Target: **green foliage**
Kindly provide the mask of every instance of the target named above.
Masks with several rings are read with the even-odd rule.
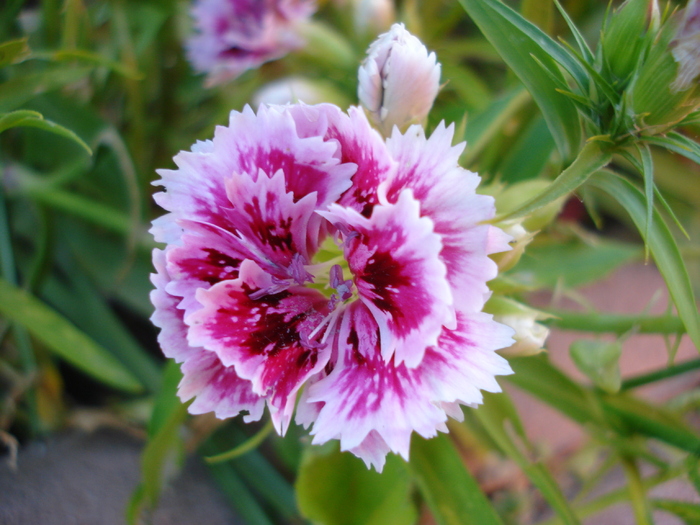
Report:
[[[417,513],[410,496],[411,483],[407,469],[403,461],[394,456],[390,456],[381,474],[369,469],[357,458],[350,454],[338,452],[337,447],[325,447],[318,450],[309,450],[301,466],[295,487],[300,511],[305,517],[313,522],[329,525],[409,525],[415,522]]]
[[[149,221],[159,214],[151,199],[155,169],[172,167],[172,155],[211,135],[212,129],[271,82],[295,76],[310,81],[327,101],[346,106],[357,102],[356,71],[374,34],[353,26],[353,3],[326,2],[304,31],[307,47],[245,74],[231,84],[210,89],[188,68],[181,45],[188,23],[185,4],[171,0],[117,0],[110,2],[9,0],[0,6],[0,385],[0,431],[30,438],[55,428],[41,408],[42,378],[61,360],[110,390],[110,404],[133,400],[152,407],[141,465],[141,479],[126,512],[130,524],[148,518],[186,448],[222,461],[207,466],[227,500],[247,523],[412,524],[429,513],[438,525],[520,522],[522,508],[508,509],[492,492],[485,493],[471,469],[482,462],[476,450],[513,461],[556,516],[545,522],[575,524],[614,503],[631,502],[639,523],[647,523],[652,508],[696,524],[700,507],[685,501],[648,498],[647,491],[660,482],[686,476],[700,492],[700,436],[683,416],[694,409],[686,396],[663,407],[637,398],[636,388],[698,369],[700,360],[663,367],[633,378],[621,378],[617,367],[623,344],[580,339],[571,346],[571,357],[588,381],[575,381],[544,356],[512,358],[510,383],[557,410],[588,433],[595,453],[624,468],[629,486],[587,501],[570,495],[530,441],[515,406],[506,394],[486,394],[481,409],[467,409],[466,423],[450,427],[460,446],[444,433],[428,441],[414,435],[408,464],[391,453],[380,475],[347,452],[310,446],[306,431],[293,426],[284,440],[270,434],[266,422],[253,430],[231,420],[214,429],[205,417],[193,420],[175,394],[182,374],[172,361],[162,370],[154,335],[148,329],[152,239],[147,232]],[[604,3],[575,0],[560,2],[479,0],[423,1],[397,1],[399,20],[423,39],[442,64],[442,89],[429,118],[429,130],[443,118],[456,125],[456,142],[467,141],[461,164],[482,174],[499,206],[495,224],[538,232],[517,263],[490,283],[493,293],[487,309],[525,308],[552,328],[597,334],[654,333],[668,337],[686,334],[700,350],[700,317],[696,302],[700,200],[695,193],[700,152],[697,86],[677,89],[679,65],[671,53],[683,18],[671,8],[661,15],[651,0],[629,0],[606,11]],[[526,292],[544,288],[575,296],[575,288],[600,280],[630,261],[641,259],[649,253],[663,276],[676,311],[658,315],[529,309]],[[613,217],[627,224],[626,242],[589,231],[585,217],[566,227],[556,218],[565,202],[581,199],[598,227]],[[601,479],[594,474],[583,480],[582,496]],[[5,378],[18,377],[8,394]],[[654,466],[648,476],[640,463]]]

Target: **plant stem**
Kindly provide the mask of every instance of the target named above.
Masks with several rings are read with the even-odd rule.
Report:
[[[695,370],[700,368],[700,359],[696,359],[649,373],[630,378],[624,381],[621,386],[621,390],[626,390],[654,382],[676,376],[689,371]]]
[[[622,334],[632,331],[639,333],[680,334],[686,331],[682,321],[678,317],[669,315],[656,316],[640,315],[626,315],[594,312],[590,313],[584,313],[561,310],[546,310],[546,313],[551,314],[555,318],[548,320],[549,326],[565,330],[578,330],[596,333],[609,333]]]
[[[274,428],[271,419],[258,433],[240,445],[226,452],[213,456],[209,456],[204,458],[207,463],[211,464],[218,463],[234,459],[253,450],[259,446]]]

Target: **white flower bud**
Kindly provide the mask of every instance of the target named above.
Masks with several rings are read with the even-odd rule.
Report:
[[[359,78],[358,95],[361,104],[368,110],[371,118],[385,136],[389,136],[394,126],[403,131],[411,124],[424,122],[439,90],[441,67],[436,58],[435,53],[430,53],[418,38],[410,34],[402,24],[394,24],[388,32],[380,36],[368,49],[368,55],[360,67],[358,74]]]
[[[516,331],[513,337],[516,342],[512,346],[498,351],[501,355],[513,357],[518,356],[527,356],[537,354],[544,350],[544,344],[549,334],[549,329],[536,321],[538,315],[522,313],[523,314],[499,315],[494,316],[494,320],[510,327]]]

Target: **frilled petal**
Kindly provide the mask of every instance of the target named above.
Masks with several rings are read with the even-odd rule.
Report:
[[[465,144],[452,146],[453,126],[446,127],[441,123],[430,137],[426,138],[421,127],[412,125],[404,135],[396,130],[386,144],[397,165],[395,176],[383,188],[388,202],[395,202],[406,188],[412,189],[416,198],[421,204],[421,214],[430,218],[435,223],[435,232],[442,237],[443,247],[440,256],[447,268],[448,280],[454,292],[455,308],[479,312],[490,293],[486,283],[497,275],[497,266],[487,255],[495,252],[510,249],[507,243],[508,237],[495,227],[481,223],[493,217],[495,213],[493,197],[476,194],[475,190],[480,180],[477,175],[460,167],[458,161]]]
[[[420,204],[408,190],[401,194],[396,203],[375,206],[371,218],[366,218],[354,210],[333,205],[327,213],[319,212],[345,234],[344,251],[360,298],[374,315],[380,328],[382,355],[386,361],[393,356],[398,363],[405,361],[410,368],[420,364],[426,347],[436,344],[443,325],[454,326],[454,311],[452,307],[452,294],[446,278],[446,269],[439,256],[442,249],[441,237],[433,231],[433,223],[428,217],[421,217]]]
[[[238,280],[220,282],[208,290],[198,289],[197,300],[204,306],[187,318],[189,343],[194,346],[200,346],[216,353],[225,366],[233,366],[239,376],[252,382],[254,392],[267,398],[275,426],[281,434],[285,432],[293,411],[296,393],[306,379],[323,368],[328,359],[329,350],[308,339],[310,334],[320,325],[327,313],[327,300],[316,290],[295,286],[278,292],[273,278],[252,261],[247,260],[242,263]]]
[[[237,416],[242,412],[247,412],[243,420],[247,422],[259,420],[262,416],[265,405],[265,398],[254,393],[252,389],[252,383],[239,377],[233,367],[225,367],[215,353],[205,350],[201,350],[195,355],[186,361],[181,367],[183,378],[179,386],[178,393],[180,399],[184,402],[194,397],[195,399],[188,409],[191,414],[202,414],[210,412],[214,412],[217,418],[223,419]]]
[[[152,231],[158,241],[172,243],[177,230],[171,223],[183,219],[207,224],[231,232],[236,232],[227,212],[232,207],[226,192],[226,183],[235,174],[256,177],[261,170],[268,175],[274,175],[281,169],[285,177],[285,192],[292,192],[296,201],[315,191],[319,208],[335,201],[349,188],[356,166],[352,164],[340,164],[337,143],[318,136],[300,137],[290,111],[285,107],[261,108],[256,115],[248,106],[240,113],[235,111],[231,113],[228,127],[217,126],[213,140],[199,143],[190,152],[180,152],[174,159],[178,170],[159,170],[162,179],[155,183],[164,186],[166,191],[154,195],[155,202],[171,213],[155,222]]]
[[[316,194],[312,193],[295,202],[293,193],[285,191],[285,174],[280,170],[271,178],[261,171],[255,177],[235,174],[226,182],[226,189],[232,208],[228,213],[230,222],[237,231],[240,242],[241,251],[247,252],[248,257],[256,261],[270,273],[282,279],[289,277],[289,269],[296,255],[300,255],[304,262],[308,263],[310,256],[307,250],[307,237],[309,229],[309,221],[314,214],[316,206]]]
[[[314,443],[323,443],[331,439],[340,439],[342,450],[350,450],[380,471],[388,449],[407,458],[411,433],[416,432],[426,438],[436,435],[437,431],[446,431],[447,414],[462,419],[458,405],[475,405],[482,401],[481,390],[497,392],[501,389],[493,376],[512,373],[508,363],[494,351],[512,343],[512,330],[495,322],[486,314],[459,314],[456,330],[444,330],[436,346],[428,349],[421,364],[414,369],[381,359],[378,343],[379,329],[369,310],[359,302],[349,306],[341,322],[336,344],[340,356],[331,373],[309,388],[307,400],[320,408],[313,427]]]
[[[347,115],[328,103],[316,106],[297,105],[291,109],[301,136],[322,136],[326,140],[336,141],[340,144],[339,151],[341,163],[355,164],[358,168],[352,179],[352,186],[342,196],[338,203],[353,208],[367,217],[371,214],[372,207],[378,203],[377,190],[379,184],[389,178],[394,168],[394,162],[391,158],[382,138],[370,125],[363,111],[356,107],[349,108]]]
[[[190,346],[187,340],[187,327],[183,321],[183,310],[178,308],[179,298],[168,294],[165,290],[170,278],[166,269],[164,253],[160,250],[154,250],[154,264],[158,273],[151,276],[156,289],[150,295],[156,310],[150,320],[161,329],[158,340],[165,355],[183,363],[182,368],[183,378],[178,388],[178,394],[183,402],[195,397],[195,401],[187,408],[191,414],[214,412],[218,418],[234,417],[242,412],[246,412],[245,421],[259,420],[262,415],[265,399],[252,392],[252,382],[239,378],[233,367],[224,367],[217,355],[204,349]]]
[[[341,322],[337,340],[338,360],[329,376],[310,387],[309,401],[324,403],[313,427],[314,443],[323,443],[331,439],[339,439],[343,450],[364,451],[367,447],[366,440],[373,430],[378,435],[370,437],[370,442],[377,442],[379,438],[394,452],[408,458],[410,435],[414,430],[426,438],[436,435],[437,429],[445,430],[446,415],[426,394],[416,369],[409,369],[404,364],[396,366],[393,359],[386,363],[382,357],[379,346],[379,328],[372,314],[362,302],[355,302],[348,307]],[[369,447],[366,456],[362,456],[366,461],[373,460],[375,452]]]

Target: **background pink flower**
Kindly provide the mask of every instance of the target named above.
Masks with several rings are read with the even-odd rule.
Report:
[[[305,41],[297,34],[296,25],[313,14],[316,8],[314,0],[196,0],[192,8],[195,32],[186,45],[188,57],[196,72],[207,73],[206,85],[211,86],[233,79],[249,69],[258,67],[265,62],[279,58],[294,49],[301,47]]]

